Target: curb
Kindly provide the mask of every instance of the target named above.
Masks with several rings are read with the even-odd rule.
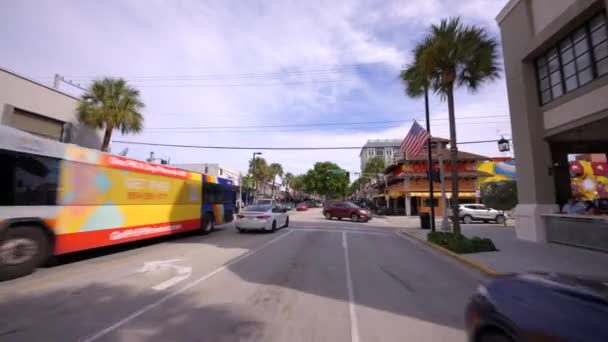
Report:
[[[496,277],[502,274],[493,269],[456,253],[449,250],[426,240],[424,240],[410,233],[401,231],[401,233],[406,235],[421,242],[430,247],[467,265],[474,268],[488,276],[492,277]]]

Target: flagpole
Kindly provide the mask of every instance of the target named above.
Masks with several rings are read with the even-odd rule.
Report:
[[[429,135],[427,142],[427,159],[428,171],[427,173],[429,181],[429,195],[430,215],[430,219],[431,231],[434,232],[435,230],[435,220],[434,199],[434,195],[432,171],[432,161],[431,138],[432,140],[430,125],[429,101],[428,92],[428,87],[425,87],[424,91],[425,103],[425,109],[426,129]]]

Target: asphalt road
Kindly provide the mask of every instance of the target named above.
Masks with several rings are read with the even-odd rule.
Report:
[[[83,253],[58,260],[58,265],[42,269],[30,276],[0,284],[0,341],[357,341],[465,341],[463,311],[467,301],[483,277],[475,272],[396,233],[398,229],[377,220],[365,223],[323,220],[318,209],[304,213],[291,213],[291,226],[274,234],[238,234],[232,227],[226,227],[208,236],[185,236],[91,253]]]

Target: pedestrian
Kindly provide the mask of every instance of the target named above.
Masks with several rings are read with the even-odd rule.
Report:
[[[566,204],[562,207],[562,213],[571,214],[584,214],[586,209],[584,204],[574,198],[570,198]]]
[[[596,207],[594,203],[592,201],[588,200],[584,202],[585,208],[585,212],[583,212],[587,215],[596,215]]]

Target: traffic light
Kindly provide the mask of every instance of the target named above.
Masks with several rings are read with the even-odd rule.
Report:
[[[350,172],[345,172],[345,173],[347,180],[349,180],[350,183]]]
[[[221,167],[219,171],[220,176],[223,175],[223,170]]]
[[[207,174],[208,172],[208,168],[209,167],[205,166],[204,173]]]
[[[434,182],[441,182],[440,175],[440,171],[438,170],[429,170],[429,178]]]

